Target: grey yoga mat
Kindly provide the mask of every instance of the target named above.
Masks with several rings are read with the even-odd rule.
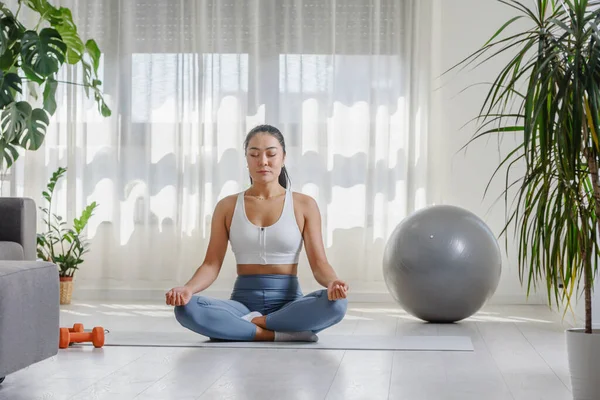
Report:
[[[185,332],[154,332],[112,331],[106,334],[105,346],[131,346],[154,347],[189,347],[222,348],[280,348],[284,349],[359,350],[425,351],[474,351],[470,337],[466,336],[394,336],[374,335],[370,336],[356,335],[341,335],[319,334],[319,341],[315,343],[303,342],[246,342],[212,341],[205,337]]]

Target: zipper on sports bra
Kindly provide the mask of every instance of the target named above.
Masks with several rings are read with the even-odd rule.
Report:
[[[265,228],[263,227],[260,228],[261,234],[260,239],[261,237],[262,256],[263,262],[266,263],[266,235]]]

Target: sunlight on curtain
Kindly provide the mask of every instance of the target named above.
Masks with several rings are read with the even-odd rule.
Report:
[[[311,151],[317,153],[319,152],[319,139],[315,132],[318,132],[319,126],[319,121],[318,116],[319,112],[318,101],[315,99],[308,99],[302,102],[302,144],[301,142],[302,150],[302,156]]]
[[[385,242],[399,221],[412,211],[427,204],[427,131],[429,78],[427,60],[413,60],[414,49],[429,46],[430,16],[417,0],[336,1],[290,0],[267,2],[234,0],[193,2],[64,0],[57,3],[71,8],[82,36],[97,39],[103,52],[101,67],[105,93],[113,112],[112,118],[101,118],[81,87],[60,85],[57,93],[59,106],[41,151],[28,154],[17,163],[11,194],[31,196],[41,203],[41,190],[57,166],[69,167],[68,178],[57,187],[56,211],[73,220],[92,200],[100,203],[87,229],[93,245],[77,277],[91,288],[162,288],[187,279],[204,259],[214,207],[220,199],[249,187],[243,147],[244,135],[257,124],[268,123],[281,128],[287,142],[287,165],[294,190],[314,197],[322,214],[323,235],[329,260],[339,274],[359,285],[382,281],[380,264]],[[235,275],[232,253],[228,251],[218,285],[229,287]],[[62,80],[80,80],[82,70],[65,69],[59,73]],[[301,279],[307,279],[306,256],[302,256]]]
[[[121,218],[119,226],[121,227],[120,244],[122,246],[126,245],[130,238],[134,230],[134,219],[136,215],[136,207],[138,199],[143,199],[146,194],[146,185],[141,181],[129,183],[126,189],[126,197],[125,201],[120,202]]]

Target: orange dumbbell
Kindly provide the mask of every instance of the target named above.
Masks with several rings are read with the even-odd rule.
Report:
[[[84,332],[84,328],[83,324],[79,323],[77,323],[73,325],[73,328],[70,328],[68,329],[70,333],[77,333]]]
[[[82,324],[76,324],[72,331],[68,328],[60,328],[59,344],[59,348],[63,349],[68,347],[70,343],[92,342],[95,348],[101,348],[104,344],[105,338],[104,329],[101,327],[94,327],[91,332],[84,332]]]

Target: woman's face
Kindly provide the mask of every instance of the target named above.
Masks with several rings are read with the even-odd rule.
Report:
[[[253,182],[260,183],[267,183],[273,181],[277,181],[285,160],[283,149],[278,140],[270,134],[266,133],[258,133],[250,139],[246,152],[246,156],[249,172]]]

